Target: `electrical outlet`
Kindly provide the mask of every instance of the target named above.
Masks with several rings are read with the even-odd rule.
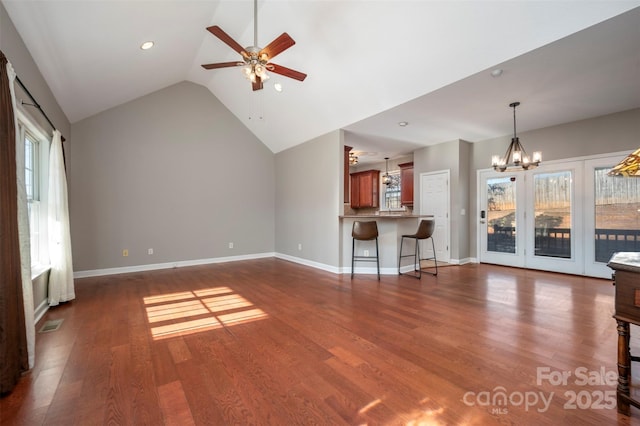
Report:
[[[369,250],[364,250],[364,256],[369,256]]]
[[[154,252],[153,248],[149,248],[148,251],[148,255],[153,255],[154,253]]]
[[[302,249],[302,245],[300,242],[298,245],[298,250],[301,251]]]
[[[129,254],[128,249],[123,249],[122,251],[122,255],[123,257],[127,257]]]
[[[229,242],[228,244],[228,248],[231,249],[235,248],[234,247],[234,243],[233,242]]]

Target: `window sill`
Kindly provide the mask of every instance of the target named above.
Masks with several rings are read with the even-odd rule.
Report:
[[[39,264],[35,264],[31,266],[31,277],[32,281],[38,278],[42,275],[47,272],[51,269],[51,266],[47,264],[48,265]]]

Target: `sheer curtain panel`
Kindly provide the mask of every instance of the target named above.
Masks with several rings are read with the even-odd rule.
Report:
[[[64,162],[61,133],[55,129],[50,150],[49,165],[48,214],[49,252],[51,269],[49,279],[49,291],[48,302],[51,307],[66,301],[73,300],[75,296],[73,276],[68,204],[67,185]]]
[[[14,388],[22,373],[29,369],[29,358],[26,332],[19,228],[18,223],[18,194],[15,113],[12,87],[15,74],[5,55],[0,51],[0,225],[0,360],[0,394],[6,394]]]

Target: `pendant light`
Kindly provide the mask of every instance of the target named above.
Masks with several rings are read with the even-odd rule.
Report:
[[[386,171],[382,179],[382,183],[388,186],[389,185],[391,184],[391,178],[389,174],[388,173],[388,162],[389,158],[387,157],[385,157],[386,163]]]
[[[499,172],[525,170],[532,169],[538,166],[541,162],[542,155],[540,151],[533,152],[532,159],[528,156],[523,146],[520,142],[516,132],[516,107],[520,105],[520,102],[512,102],[509,106],[513,108],[513,128],[514,130],[513,137],[509,146],[504,156],[494,155],[492,157],[492,167]]]

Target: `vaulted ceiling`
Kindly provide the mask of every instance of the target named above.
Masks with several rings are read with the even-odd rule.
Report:
[[[345,129],[352,145],[362,150],[376,150],[392,157],[423,146],[456,139],[475,141],[508,134],[512,128],[510,102],[519,100],[518,130],[522,131],[640,107],[640,1],[498,1],[258,0],[258,43],[261,48],[285,31],[298,43],[278,56],[274,62],[309,74],[303,83],[273,74],[263,90],[254,92],[238,67],[205,71],[200,64],[238,60],[239,55],[204,29],[216,24],[243,46],[253,45],[253,2],[245,0],[213,0],[131,1],[1,0],[68,119],[73,122],[186,79],[205,86],[275,153],[339,128]],[[139,45],[151,39],[156,45],[144,52]],[[492,77],[490,71],[498,68],[504,71],[499,78]],[[282,93],[274,90],[273,83],[282,83]],[[403,128],[396,124],[402,120],[410,123]]]

